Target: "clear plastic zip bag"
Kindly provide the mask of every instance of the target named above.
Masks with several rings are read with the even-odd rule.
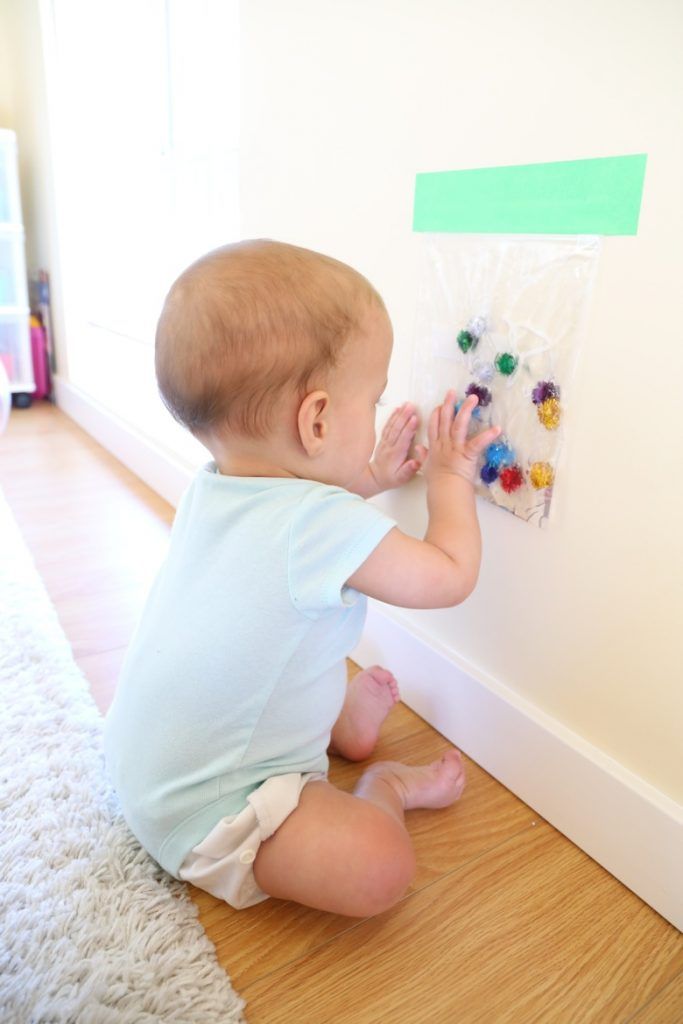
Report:
[[[496,423],[502,427],[502,435],[479,460],[476,493],[529,522],[542,525],[548,517],[564,431],[564,414],[573,400],[572,379],[600,251],[600,238],[591,236],[476,236],[436,234],[423,236],[423,262],[417,308],[413,366],[412,398],[420,410],[423,425],[420,440],[427,445],[426,428],[431,410],[442,401],[447,388],[455,388],[459,403],[471,392],[480,398],[471,424],[474,431]]]

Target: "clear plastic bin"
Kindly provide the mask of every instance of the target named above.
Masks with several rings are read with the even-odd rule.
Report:
[[[9,378],[12,392],[34,393],[35,389],[30,341],[30,333],[29,314],[28,310],[18,313],[0,312],[0,357]]]
[[[21,225],[22,221],[18,181],[17,152],[16,135],[8,129],[0,129],[0,225]]]
[[[0,310],[4,307],[18,307],[25,308],[28,304],[28,287],[25,266],[25,248],[24,233],[22,228],[0,228]]]

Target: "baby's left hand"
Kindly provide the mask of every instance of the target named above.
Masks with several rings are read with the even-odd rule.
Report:
[[[427,454],[427,449],[421,445],[416,445],[412,458],[407,457],[416,434],[418,423],[418,416],[414,405],[407,402],[393,411],[383,429],[381,436],[369,468],[380,490],[395,488],[405,483],[413,477],[420,468]]]

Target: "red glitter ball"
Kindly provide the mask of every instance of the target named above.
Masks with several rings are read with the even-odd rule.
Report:
[[[506,493],[512,493],[524,484],[524,480],[523,473],[517,464],[502,470],[499,477],[500,482],[503,489]]]

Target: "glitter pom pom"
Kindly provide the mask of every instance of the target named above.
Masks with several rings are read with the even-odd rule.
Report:
[[[474,336],[478,341],[487,329],[487,323],[485,318],[481,316],[476,316],[471,319],[468,324],[467,327],[468,332]]]
[[[515,452],[507,445],[501,441],[496,441],[487,447],[484,456],[487,464],[497,469],[513,465],[515,461]]]
[[[554,481],[554,471],[552,466],[546,462],[534,462],[530,468],[530,480],[533,487],[538,490],[550,487]]]
[[[537,413],[539,420],[544,427],[549,430],[555,430],[559,426],[561,411],[559,400],[551,397],[546,399],[543,403],[537,406]]]
[[[486,387],[471,382],[466,391],[466,395],[476,395],[478,399],[478,408],[486,408],[491,402],[492,398],[491,392]]]
[[[463,330],[457,334],[457,343],[463,353],[466,353],[477,344],[478,338],[469,331]]]
[[[503,489],[507,494],[512,493],[518,489],[523,485],[524,481],[523,473],[518,465],[514,465],[502,469],[500,473],[500,481]]]
[[[494,482],[498,477],[498,469],[493,465],[488,463],[483,466],[480,474],[482,481],[488,485]]]
[[[508,352],[500,353],[496,356],[495,363],[496,367],[500,373],[506,376],[512,375],[517,367],[518,363],[518,357]]]
[[[479,406],[475,406],[474,410],[472,412],[472,418],[477,419],[477,420],[481,419],[481,412]],[[463,403],[463,399],[455,404],[455,414],[457,415]]]
[[[532,400],[534,404],[539,405],[550,399],[560,399],[560,391],[559,386],[552,381],[540,381],[533,390],[532,395]]]
[[[477,379],[484,384],[489,383],[493,380],[495,373],[494,368],[492,364],[478,359],[473,365],[472,370]]]

